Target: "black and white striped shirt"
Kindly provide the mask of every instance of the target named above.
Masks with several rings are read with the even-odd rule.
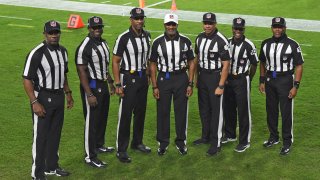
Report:
[[[217,30],[208,36],[203,32],[198,35],[195,42],[195,53],[196,53],[198,57],[198,61],[200,68],[205,69],[213,70],[217,70],[222,68],[222,62],[220,61],[230,60],[229,44],[227,38],[219,32]]]
[[[264,40],[261,45],[260,55],[259,56],[260,61],[265,63],[266,69],[268,71],[282,72],[293,71],[296,65],[300,65],[304,63],[304,60],[302,54],[301,49],[298,43],[294,40],[288,37],[284,34],[279,39],[275,39],[274,37]]]
[[[251,41],[244,36],[243,37],[243,38],[237,42],[232,38],[229,39],[229,43],[231,54],[231,66],[229,72],[231,74],[236,75],[246,73],[249,71],[250,65],[255,65],[259,62],[255,46]]]
[[[171,72],[184,69],[187,67],[187,61],[192,60],[195,58],[192,47],[192,44],[189,38],[177,32],[177,34],[174,39],[170,39],[165,33],[159,36],[155,39],[153,43],[152,48],[150,59],[150,61],[155,62],[158,64],[158,70],[162,72]]]
[[[64,87],[65,75],[68,71],[68,57],[67,50],[62,46],[51,46],[46,43],[46,41],[44,41],[33,49],[27,56],[23,73],[23,77],[33,81],[35,87],[37,87],[54,90],[58,89],[62,89]]]
[[[81,43],[78,47],[76,51],[75,56],[76,65],[86,65],[88,66],[88,70],[89,78],[92,79],[103,80],[107,80],[108,66],[109,66],[110,58],[110,53],[109,48],[107,43],[103,38],[99,41],[93,38],[89,37],[89,34]]]
[[[150,50],[150,35],[151,34],[146,31],[142,30],[142,34],[140,36],[136,36],[135,32],[133,30],[131,26],[128,30],[121,34],[120,34],[116,40],[113,51],[113,54],[117,56],[122,57],[120,65],[120,69],[127,70],[140,71],[146,69],[146,62],[149,56]]]

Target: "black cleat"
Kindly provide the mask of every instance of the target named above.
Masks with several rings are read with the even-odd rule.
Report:
[[[187,153],[187,147],[185,146],[180,147],[176,146],[176,147],[181,155],[186,155]]]
[[[87,160],[86,158],[85,163],[93,167],[98,168],[104,168],[108,165],[106,163],[96,158],[92,159]]]
[[[126,163],[130,163],[131,162],[131,158],[128,156],[127,152],[117,152],[116,156],[119,160],[121,162]]]
[[[101,146],[103,147],[96,148],[96,152],[99,153],[110,153],[114,152],[115,148],[113,147],[107,147]]]
[[[237,138],[236,138],[222,137],[221,139],[221,143],[224,144],[229,143],[227,142],[232,142],[237,141]]]
[[[264,142],[263,145],[265,147],[272,147],[272,146],[280,143],[280,141],[278,140],[272,140],[268,139],[270,140]]]
[[[282,147],[280,151],[280,155],[285,155],[289,154],[290,150],[290,147]]]
[[[151,152],[151,148],[147,146],[143,145],[145,144],[141,144],[136,146],[131,146],[132,149],[137,150],[144,153],[150,153]]]
[[[218,147],[212,146],[208,149],[207,154],[207,156],[213,156],[219,154],[217,153],[221,151],[221,147]]]
[[[242,144],[238,144],[236,148],[235,147],[234,151],[242,153],[240,152],[243,152],[250,147],[250,144],[249,143],[245,145]]]
[[[198,139],[194,141],[193,140],[193,145],[199,145],[203,144],[207,144],[210,142],[208,140],[200,138],[201,139]]]
[[[158,148],[158,150],[157,151],[159,156],[161,156],[165,154],[166,154],[167,150],[167,148]]]
[[[45,171],[45,175],[49,175],[64,176],[68,176],[71,174],[69,172],[59,167],[54,170],[51,170]]]

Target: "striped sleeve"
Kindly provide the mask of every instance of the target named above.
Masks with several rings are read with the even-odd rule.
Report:
[[[86,37],[78,47],[75,54],[75,64],[78,65],[84,65],[88,64],[88,62],[90,58],[91,54],[89,53],[88,52],[88,48],[85,48],[88,46],[90,38],[88,37]]]
[[[230,50],[229,43],[226,37],[225,37],[220,33],[218,32],[217,34],[220,38],[216,41],[218,41],[218,47],[221,60],[224,61],[228,60],[229,61],[231,60],[230,55]]]
[[[125,38],[126,34],[129,31],[127,31],[118,36],[117,40],[116,38],[115,44],[113,50],[113,54],[117,56],[122,57],[124,52],[126,48],[127,42],[129,40],[129,38]],[[125,40],[127,39],[127,41]]]
[[[250,61],[250,64],[257,65],[258,61],[259,62],[257,54],[255,45],[249,40],[247,39],[245,39],[245,43],[246,41],[248,45],[247,48],[248,46],[247,52],[248,50],[248,57]]]
[[[37,71],[42,59],[43,55],[43,51],[42,47],[44,47],[44,44],[42,43],[35,48],[27,55],[24,68],[23,74],[22,76],[26,79],[31,79],[29,80],[36,79],[37,75]]]

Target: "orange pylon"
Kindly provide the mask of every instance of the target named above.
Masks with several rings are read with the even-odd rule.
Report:
[[[144,8],[145,6],[145,1],[143,0],[139,0],[139,6],[140,8]]]
[[[172,1],[171,11],[176,11],[177,9],[176,2],[177,1],[173,0]]]

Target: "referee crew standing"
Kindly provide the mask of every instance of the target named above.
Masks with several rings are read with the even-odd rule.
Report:
[[[216,27],[216,16],[212,13],[205,13],[203,16],[203,26],[204,32],[200,33],[196,39],[195,46],[195,52],[197,56],[197,75],[198,99],[199,109],[202,126],[202,135],[200,139],[194,141],[193,144],[198,145],[206,143],[206,144],[212,144],[207,152],[208,157],[214,155],[220,150],[220,140],[222,136],[223,115],[223,111],[222,107],[224,87],[228,74],[230,63],[230,55],[228,41],[226,37],[220,33]]]
[[[224,111],[225,123],[224,130],[225,134],[221,141],[222,143],[226,143],[230,141],[236,140],[236,135],[237,117],[239,120],[239,143],[234,150],[237,152],[243,152],[250,147],[251,127],[251,122],[250,93],[250,89],[251,81],[255,74],[258,61],[255,45],[248,39],[244,36],[245,28],[245,20],[239,17],[233,19],[233,25],[232,27],[233,37],[229,39],[229,43],[231,55],[231,65],[225,87],[224,96]]]
[[[129,29],[118,36],[114,46],[112,62],[113,68],[113,73],[116,85],[116,92],[120,97],[119,116],[117,134],[117,153],[116,155],[120,162],[124,162],[129,163],[131,160],[127,153],[127,149],[129,144],[130,132],[130,127],[132,114],[134,115],[133,128],[133,137],[131,143],[131,148],[146,153],[150,153],[151,149],[143,144],[143,135],[147,100],[148,86],[148,78],[146,73],[147,61],[150,51],[150,34],[143,29],[144,25],[144,19],[145,17],[143,9],[139,8],[133,8],[130,13],[131,14],[130,19],[131,25]]]
[[[110,51],[107,42],[102,37],[104,24],[101,17],[94,16],[88,19],[88,28],[89,34],[80,44],[77,49],[75,55],[75,59],[80,82],[80,91],[82,100],[84,117],[85,119],[84,142],[85,154],[85,162],[94,167],[101,168],[106,166],[106,164],[97,158],[97,152],[114,152],[114,147],[104,147],[105,139],[105,135],[108,116],[109,109],[110,97],[107,81],[108,81],[111,95],[116,91],[112,79],[108,71],[110,59]]]
[[[296,96],[302,76],[303,66],[304,61],[300,47],[297,42],[286,35],[286,22],[284,18],[280,17],[276,17],[272,19],[272,24],[271,28],[273,35],[272,37],[267,39],[262,42],[259,58],[261,62],[260,67],[260,84],[259,88],[260,92],[266,94],[266,100],[267,122],[270,134],[269,139],[263,143],[263,147],[271,147],[274,145],[279,143],[278,120],[279,112],[279,103],[282,119],[282,133],[283,145],[280,151],[281,156],[290,153],[290,148],[293,142],[293,98]]]
[[[33,135],[32,154],[33,162],[31,175],[33,179],[46,179],[45,175],[68,176],[70,173],[60,168],[58,163],[59,157],[58,151],[64,118],[65,96],[66,94],[67,105],[67,109],[71,109],[73,106],[73,100],[67,79],[68,65],[68,60],[67,51],[63,46],[59,45],[60,35],[60,24],[53,20],[52,20],[45,23],[43,32],[45,40],[36,47],[30,51],[26,59],[23,74],[24,81],[23,79],[24,88],[30,100],[31,104],[33,124]]]
[[[194,70],[194,55],[191,41],[185,36],[177,32],[178,24],[178,16],[175,14],[166,14],[164,20],[165,33],[156,38],[153,43],[150,60],[150,65],[151,77],[153,88],[153,95],[157,100],[157,140],[160,145],[158,151],[158,155],[163,155],[166,153],[170,137],[170,116],[172,97],[173,97],[175,120],[176,136],[175,143],[178,150],[182,155],[187,154],[186,140],[187,136],[188,108],[188,99],[192,94]],[[189,78],[186,72],[187,66],[189,66]],[[157,79],[156,77],[157,66],[159,71]]]

